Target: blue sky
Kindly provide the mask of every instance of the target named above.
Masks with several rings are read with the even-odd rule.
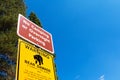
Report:
[[[51,33],[53,36],[54,45],[56,57],[55,61],[57,66],[57,73],[59,77],[59,80],[120,80],[120,1],[118,0],[25,0],[27,7],[27,14],[28,14],[32,11],[36,13],[36,14],[39,18],[42,24],[44,29]]]

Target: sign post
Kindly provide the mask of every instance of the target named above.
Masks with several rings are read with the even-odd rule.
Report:
[[[18,54],[17,59],[16,76],[16,80],[56,80],[55,71],[54,66],[55,68],[54,61],[54,50],[52,36],[50,33],[43,29],[38,26],[20,14],[19,15],[18,21],[17,34],[19,37],[23,38],[19,39],[18,46]],[[41,48],[38,48],[39,46]],[[28,41],[29,42],[25,42],[27,41]],[[22,39],[24,39],[24,40],[22,40]],[[37,45],[38,47],[36,47]],[[26,41],[24,41],[25,40],[26,40]],[[31,43],[33,44],[30,44]],[[50,53],[52,54],[49,54]]]

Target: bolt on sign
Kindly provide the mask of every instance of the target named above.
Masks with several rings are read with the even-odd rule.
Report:
[[[54,56],[43,50],[39,48],[37,48],[33,45],[24,41],[20,39],[19,38],[18,52],[17,61],[16,80],[55,80],[55,74],[54,63],[53,58],[54,60]]]
[[[38,26],[26,18],[20,14],[19,13],[18,24],[17,31],[17,35],[22,38],[33,44],[38,46],[51,53],[54,54],[54,50],[52,36],[50,33],[43,29]]]

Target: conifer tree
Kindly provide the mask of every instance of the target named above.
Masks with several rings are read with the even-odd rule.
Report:
[[[29,16],[28,15],[29,20],[30,20],[39,26],[42,27],[40,20],[38,18],[34,12],[31,12]]]
[[[17,42],[18,38],[16,34],[16,30],[17,24],[18,14],[20,13],[24,15],[25,15],[25,9],[26,11],[25,5],[23,0],[0,0],[0,80],[14,80],[15,76],[16,65],[12,63],[12,62],[16,63],[17,53]],[[6,76],[3,75],[7,74],[6,75]]]

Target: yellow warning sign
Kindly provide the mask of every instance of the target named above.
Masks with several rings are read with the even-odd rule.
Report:
[[[55,80],[55,75],[54,66],[53,59],[53,55],[52,55],[45,51],[41,49],[35,47],[35,46],[28,43],[24,41],[19,39],[19,43],[18,47],[19,45],[18,53],[17,68],[16,76],[16,80]]]

